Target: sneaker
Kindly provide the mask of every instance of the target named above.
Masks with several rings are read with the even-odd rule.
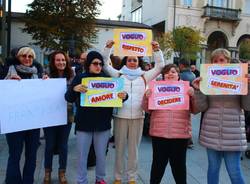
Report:
[[[108,184],[103,180],[97,181],[97,179],[95,184]]]
[[[135,184],[137,183],[133,180],[132,180],[127,183],[129,184]]]
[[[120,180],[116,180],[112,183],[115,184],[122,184],[122,181]]]

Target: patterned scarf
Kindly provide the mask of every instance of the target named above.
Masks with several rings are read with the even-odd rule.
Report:
[[[13,75],[17,75],[17,71],[21,73],[28,74],[32,74],[31,79],[38,79],[38,72],[36,67],[35,66],[29,67],[22,65],[11,65],[9,68],[7,76],[4,78],[8,79]]]

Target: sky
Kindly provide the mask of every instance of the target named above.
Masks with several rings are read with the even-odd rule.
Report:
[[[121,15],[122,4],[122,0],[100,0],[100,1],[102,4],[101,8],[100,6],[101,13],[98,18],[105,19],[117,20],[118,19],[117,17],[120,13]],[[26,8],[27,8],[27,4],[31,3],[34,0],[12,0],[12,12],[25,12]]]

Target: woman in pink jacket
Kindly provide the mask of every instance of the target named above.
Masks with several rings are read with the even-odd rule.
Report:
[[[145,111],[151,113],[150,126],[149,134],[152,136],[153,158],[151,169],[150,184],[158,184],[160,183],[165,171],[165,169],[169,161],[171,166],[173,175],[175,180],[177,184],[186,184],[186,156],[187,142],[190,137],[191,139],[191,118],[192,106],[194,103],[194,91],[192,87],[188,90],[188,94],[190,97],[190,110],[148,110],[148,98],[152,93],[150,89],[145,92],[142,106]],[[179,68],[174,64],[169,64],[164,67],[162,74],[164,81],[179,81]]]

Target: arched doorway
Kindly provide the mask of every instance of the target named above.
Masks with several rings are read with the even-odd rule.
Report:
[[[242,35],[239,39],[237,43],[237,46],[239,50],[239,59],[242,61],[249,61],[250,59],[250,35],[248,34],[244,34],[246,35]]]
[[[227,37],[223,32],[219,31],[214,31],[216,32],[211,33],[208,38],[207,43],[206,57],[206,61],[209,61],[210,60],[210,56],[212,51],[218,48],[227,48],[228,46],[228,41]]]

